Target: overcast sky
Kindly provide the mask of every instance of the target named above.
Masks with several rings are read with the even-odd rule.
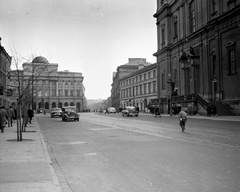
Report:
[[[42,56],[48,59],[49,63],[55,63],[59,64],[58,71],[68,70],[72,72],[81,72],[84,77],[83,83],[86,89],[85,96],[89,99],[105,99],[111,95],[112,73],[117,70],[117,66],[127,63],[129,58],[146,58],[148,62],[155,63],[157,59],[151,55],[157,51],[156,19],[152,17],[156,10],[156,0],[0,0],[0,36],[2,39],[2,44],[10,55],[19,59],[22,57],[31,61],[33,56]],[[14,65],[10,68],[15,69]]]

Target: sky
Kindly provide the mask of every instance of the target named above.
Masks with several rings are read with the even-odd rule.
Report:
[[[111,96],[111,87],[113,74],[119,65],[127,64],[129,58],[146,58],[148,62],[155,63],[156,59],[153,55],[157,50],[157,36],[156,19],[152,16],[156,11],[156,0],[6,0],[0,0],[0,36],[2,39],[1,43],[9,54],[21,64],[27,61],[31,62],[34,57],[39,56],[43,56],[51,63],[57,63],[59,71],[69,70],[71,72],[81,72],[84,78],[83,83],[85,87],[85,95],[87,99],[106,99]],[[14,62],[10,69],[16,69]],[[21,65],[17,67],[20,69]]]

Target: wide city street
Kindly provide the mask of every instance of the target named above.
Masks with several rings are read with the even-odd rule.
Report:
[[[62,188],[72,192],[186,192],[236,192],[240,190],[240,122],[215,120],[210,120],[195,118],[188,118],[185,133],[181,132],[177,117],[162,116],[161,118],[146,114],[140,114],[139,117],[122,117],[121,113],[112,114],[84,113],[80,113],[80,121],[64,122],[59,118],[51,118],[49,114],[45,115],[37,115],[37,120],[49,150],[49,154],[51,158],[54,168]]]

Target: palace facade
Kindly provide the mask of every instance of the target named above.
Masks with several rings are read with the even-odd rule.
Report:
[[[12,106],[16,104],[18,98],[24,97],[24,98],[29,100],[31,108],[32,107],[34,111],[41,108],[50,109],[57,107],[61,108],[64,106],[76,106],[79,111],[86,111],[87,105],[85,95],[85,88],[83,84],[83,78],[82,73],[76,72],[62,71],[58,71],[58,64],[54,63],[49,63],[47,59],[41,56],[38,56],[33,59],[31,63],[22,63],[23,70],[15,70],[11,71],[11,83],[13,86],[17,84],[19,85],[21,90],[17,90],[18,88],[13,88],[13,96],[10,98]]]
[[[191,107],[196,113],[206,108],[211,101],[219,108],[218,113],[225,113],[225,115],[240,114],[240,91],[239,87],[240,81],[240,46],[240,0],[157,0],[157,10],[154,16],[156,18],[158,51],[153,55],[157,57],[158,81],[158,96],[163,106],[162,110],[167,113],[171,113],[172,104],[180,104],[187,107]]]

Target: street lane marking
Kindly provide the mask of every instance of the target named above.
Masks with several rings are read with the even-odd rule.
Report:
[[[91,129],[89,130],[95,131],[108,130],[112,130],[119,129],[121,128],[93,128],[95,129]]]
[[[90,156],[97,155],[97,153],[89,153],[85,154],[85,156]]]

